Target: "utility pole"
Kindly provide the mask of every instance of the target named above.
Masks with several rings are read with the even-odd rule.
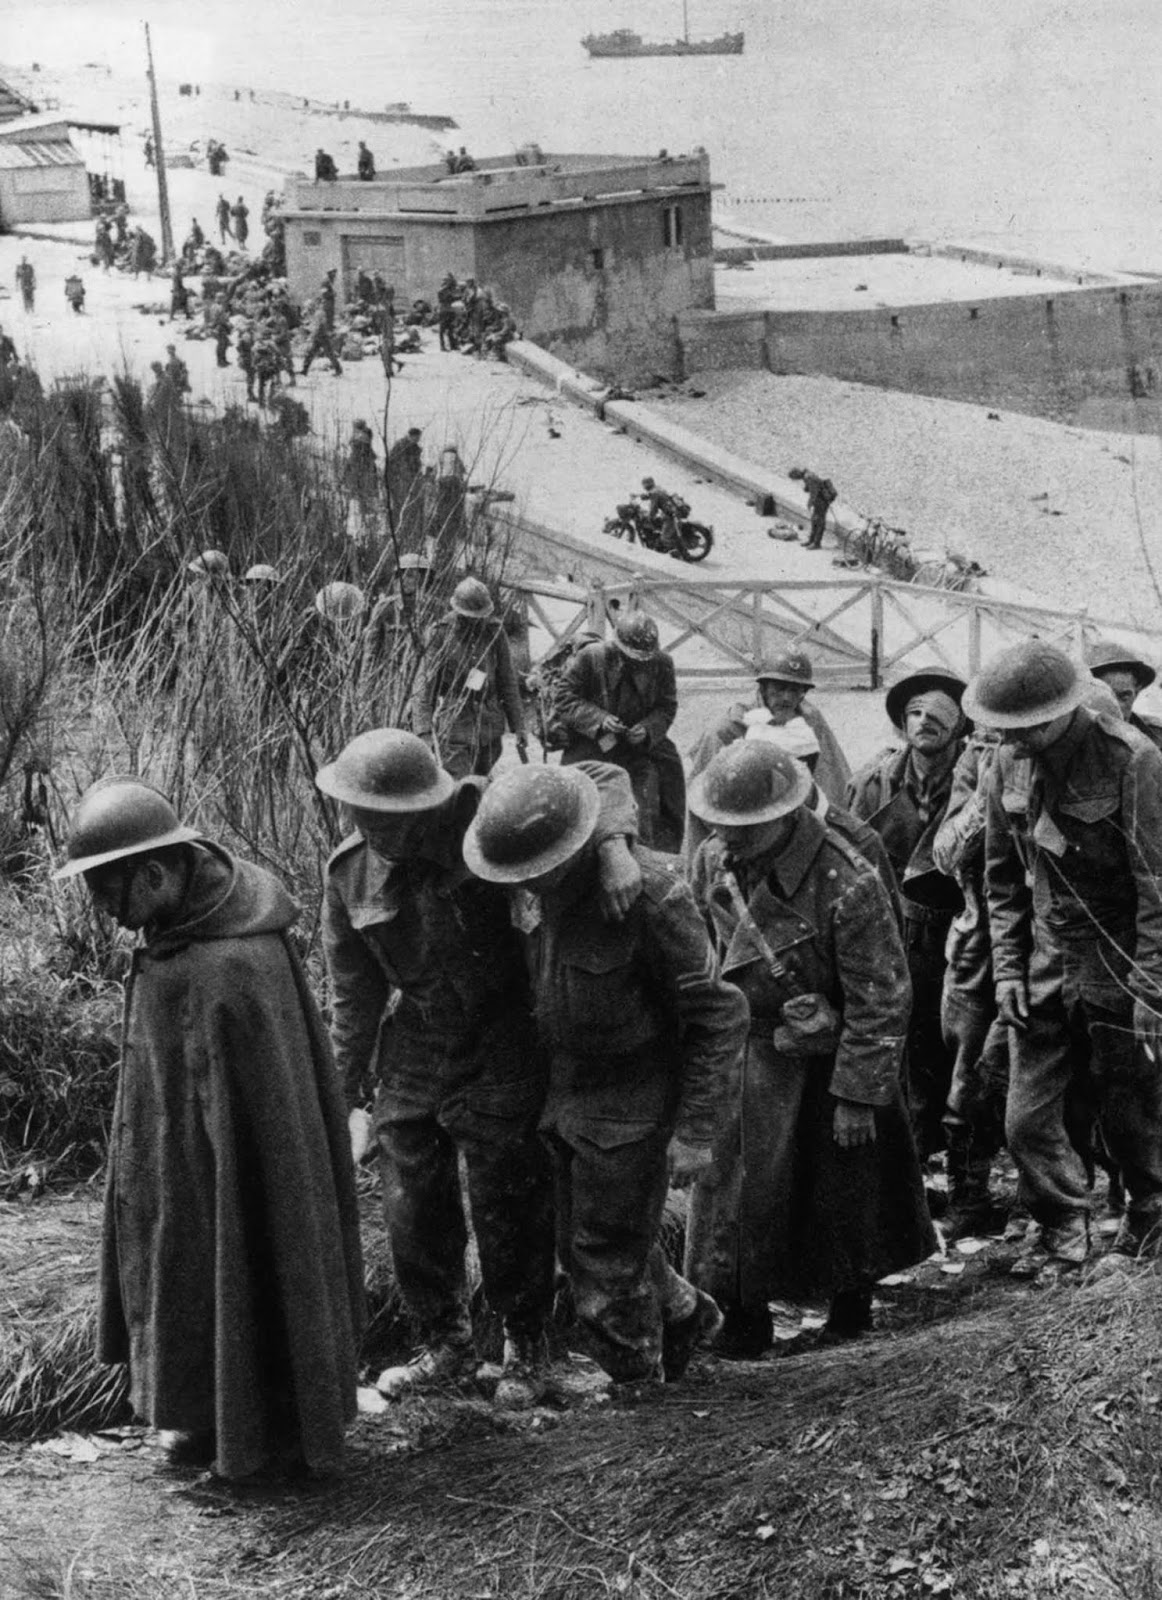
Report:
[[[157,178],[161,232],[161,253],[163,265],[169,264],[173,259],[174,251],[167,182],[156,83],[152,53],[149,23],[144,23],[147,50],[155,163]]]

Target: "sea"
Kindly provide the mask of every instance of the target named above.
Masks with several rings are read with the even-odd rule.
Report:
[[[633,154],[709,150],[720,218],[776,239],[795,242],[884,235],[974,241],[1082,264],[1162,272],[1162,4],[1148,0],[686,0],[692,37],[745,29],[746,51],[739,57],[590,60],[581,36],[629,26],[648,38],[674,38],[682,29],[682,0],[123,0],[71,3],[0,0],[0,61],[71,66],[95,60],[125,71],[141,59],[142,19],[150,23],[159,76],[282,91],[376,110],[394,101],[454,116],[461,128],[454,141],[487,156],[536,140],[546,151]]]

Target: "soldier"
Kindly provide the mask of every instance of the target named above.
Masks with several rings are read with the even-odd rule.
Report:
[[[99,217],[95,225],[95,234],[94,253],[103,271],[107,272],[114,263],[115,255],[113,240],[108,221],[103,217]]]
[[[239,248],[244,250],[248,236],[248,222],[249,210],[241,193],[235,204],[230,207],[230,215],[232,219],[234,235]]]
[[[914,672],[888,690],[885,703],[889,718],[905,739],[903,748],[890,748],[854,775],[848,787],[847,808],[874,828],[882,837],[899,882],[905,917],[904,935],[913,995],[905,1070],[909,1105],[917,1144],[924,1159],[945,1148],[943,1119],[952,1077],[953,1053],[944,1040],[941,1019],[946,940],[953,916],[964,904],[956,883],[937,869],[932,858],[932,846],[950,797],[953,771],[963,747],[964,719],[959,708],[964,682],[941,668]]]
[[[474,1366],[465,1257],[467,1234],[457,1158],[465,1158],[468,1200],[488,1303],[505,1321],[504,1375],[497,1398],[502,1405],[530,1404],[541,1392],[546,1358],[542,1335],[553,1294],[553,1245],[549,1173],[535,1130],[545,1090],[542,1059],[535,1041],[525,965],[504,892],[465,873],[460,846],[485,784],[477,778],[454,781],[416,736],[391,728],[362,733],[316,776],[320,790],[343,803],[355,829],[327,862],[322,935],[333,995],[332,1034],[357,1157],[367,1141],[370,1120],[359,1105],[375,1087],[374,1127],[396,1280],[420,1336],[421,1350],[409,1364],[385,1370],[378,1385],[391,1398],[469,1376]],[[638,874],[623,837],[633,831],[632,802],[607,768],[609,800],[601,847],[607,913],[623,917],[636,894]]]
[[[753,702],[737,701],[713,730],[707,732],[688,752],[691,778],[698,775],[722,747],[744,736],[754,723],[767,723],[778,726],[800,717],[808,723],[819,743],[820,755],[813,777],[830,802],[842,804],[851,774],[849,764],[823,713],[805,699],[815,684],[811,659],[802,649],[787,650],[760,664],[755,674],[756,692]]]
[[[177,354],[175,344],[166,345],[167,359],[163,368],[176,396],[182,396],[191,392],[191,388],[188,365]]]
[[[447,273],[441,283],[437,291],[437,321],[440,351],[456,351],[458,347],[455,304],[458,298],[458,287],[453,273]]]
[[[694,1188],[687,1234],[686,1274],[724,1307],[732,1352],[756,1356],[772,1344],[769,1301],[830,1299],[827,1335],[853,1338],[871,1325],[872,1284],[884,1275],[922,1260],[935,1245],[899,1078],[911,995],[906,962],[891,904],[873,867],[804,806],[812,786],[806,768],[766,741],[743,740],[723,749],[691,786],[690,809],[715,831],[694,859],[694,896],[713,924],[724,977],[739,987],[749,1003],[750,1037],[729,1089],[729,1111],[709,1169]]]
[[[375,164],[373,155],[364,141],[360,140],[358,149],[357,166],[357,175],[359,180],[366,181],[372,181],[375,177]]]
[[[404,546],[413,544],[421,529],[423,513],[421,478],[423,466],[422,433],[420,428],[412,427],[390,446],[385,463],[385,481],[397,541]]]
[[[25,255],[21,259],[16,270],[15,279],[21,293],[23,308],[26,313],[32,313],[35,305],[36,276],[34,268]]]
[[[455,777],[488,774],[501,755],[505,725],[515,734],[518,751],[523,759],[528,749],[522,703],[507,637],[495,614],[495,603],[487,587],[478,578],[464,578],[452,592],[448,616],[435,624],[426,642],[413,699],[412,720],[415,733],[433,745],[444,768]]]
[[[235,341],[235,349],[237,365],[244,375],[246,382],[246,399],[253,402],[256,398],[254,390],[254,359],[255,329],[253,324],[248,318],[236,332]]]
[[[810,532],[804,547],[808,549],[821,549],[828,510],[837,498],[837,492],[830,479],[823,478],[805,469],[796,467],[790,470],[788,475],[791,480],[802,482],[811,516]]]
[[[1135,711],[1134,706],[1139,694],[1156,680],[1157,672],[1152,666],[1111,640],[1097,639],[1088,647],[1086,655],[1091,675],[1111,688],[1124,719],[1162,750],[1162,725],[1146,720]]]
[[[124,1048],[111,1135],[101,1262],[98,1349],[102,1361],[128,1363],[133,1409],[155,1427],[172,1464],[214,1464],[218,1476],[239,1479],[265,1468],[295,1465],[334,1471],[340,1464],[345,1423],[355,1415],[357,1345],[364,1317],[359,1221],[341,1096],[323,1024],[289,935],[298,909],[271,873],[233,857],[180,820],[163,795],[139,779],[113,778],[91,787],[73,815],[62,879],[82,874],[97,908],[142,936],[126,987]]]
[[[1113,1248],[1120,1254],[1157,1253],[1162,1217],[1162,870],[1162,754],[1119,721],[1085,709],[1087,674],[1062,651],[1036,639],[1004,651],[983,668],[966,691],[965,708],[980,724],[1000,730],[1002,748],[987,796],[986,878],[998,1015],[1010,1030],[1011,1070],[1005,1134],[1037,1229],[1026,1245],[1031,1266],[1082,1264],[1090,1250],[1086,1168],[1066,1128],[1066,1101],[1081,1058],[1092,1057],[1089,1086],[1107,1151],[1124,1176],[1129,1203]]]
[[[310,337],[304,356],[302,376],[308,376],[312,361],[319,355],[325,356],[330,362],[332,371],[335,375],[342,375],[342,367],[335,350],[325,303],[321,300],[317,306],[310,327]],[[333,308],[333,291],[331,302]]]
[[[266,318],[259,324],[252,356],[253,370],[257,385],[257,403],[263,407],[273,398],[283,366],[283,359],[275,340],[274,331]]]
[[[583,769],[539,766],[503,773],[485,795],[464,840],[464,859],[475,874],[495,884],[523,887],[536,903],[517,912],[526,940],[538,1029],[548,1055],[548,1094],[540,1122],[553,1159],[559,1259],[569,1276],[575,1309],[589,1350],[615,1382],[677,1381],[698,1344],[712,1340],[722,1325],[717,1305],[670,1268],[657,1238],[668,1184],[686,1185],[708,1166],[722,1088],[745,1038],[746,1014],[740,994],[718,978],[703,922],[675,863],[645,849],[637,853],[644,888],[625,921],[613,927],[602,918],[598,864],[593,845],[599,807],[598,787]]]
[[[991,936],[984,882],[986,797],[1000,748],[997,736],[981,731],[969,740],[954,769],[949,801],[931,847],[934,866],[958,882],[965,906],[951,922],[945,950],[946,963],[940,1019],[946,1046],[955,1054],[944,1117],[947,1146],[948,1208],[941,1229],[949,1243],[963,1236],[991,1232],[998,1219],[990,1194],[991,1161],[1002,1147],[1008,1075],[1008,1032],[996,1015]]]
[[[211,316],[210,325],[214,333],[216,361],[218,368],[228,366],[227,352],[229,348],[231,327],[227,300],[223,295],[216,303]]]
[[[233,231],[231,223],[231,209],[230,204],[224,194],[220,193],[216,205],[216,217],[221,243],[225,245],[227,238],[233,239]]]
[[[668,732],[678,709],[673,658],[660,649],[657,623],[642,611],[630,611],[618,616],[612,642],[598,642],[581,648],[568,663],[558,687],[558,711],[568,736],[561,762],[605,759],[627,769],[639,808],[642,841],[655,849],[675,852],[681,849],[685,818],[685,780],[681,760]]]

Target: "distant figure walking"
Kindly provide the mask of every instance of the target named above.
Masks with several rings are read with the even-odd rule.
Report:
[[[231,221],[231,205],[224,195],[220,193],[217,201],[216,210],[217,225],[219,230],[221,243],[225,244],[227,238],[233,238],[233,231]]]
[[[35,269],[24,255],[21,260],[16,270],[15,278],[21,292],[24,312],[30,313],[34,310],[36,283]]]
[[[85,298],[85,287],[82,279],[75,274],[65,279],[64,291],[74,313],[80,314],[84,310]]]
[[[239,195],[237,202],[230,209],[230,214],[233,221],[234,236],[240,249],[245,249],[248,233],[248,222],[249,210],[244,201],[243,196]]]
[[[803,468],[795,467],[788,473],[791,479],[802,483],[811,515],[810,534],[804,548],[813,549],[821,548],[828,510],[838,497],[834,484],[827,478],[823,478]]]

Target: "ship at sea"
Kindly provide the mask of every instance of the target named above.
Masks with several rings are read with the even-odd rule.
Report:
[[[604,34],[588,34],[580,42],[592,58],[625,58],[655,56],[679,56],[736,55],[743,53],[745,36],[742,31],[725,33],[713,38],[691,39],[689,33],[687,3],[683,0],[683,37],[669,41],[647,41],[631,29],[623,28]]]

